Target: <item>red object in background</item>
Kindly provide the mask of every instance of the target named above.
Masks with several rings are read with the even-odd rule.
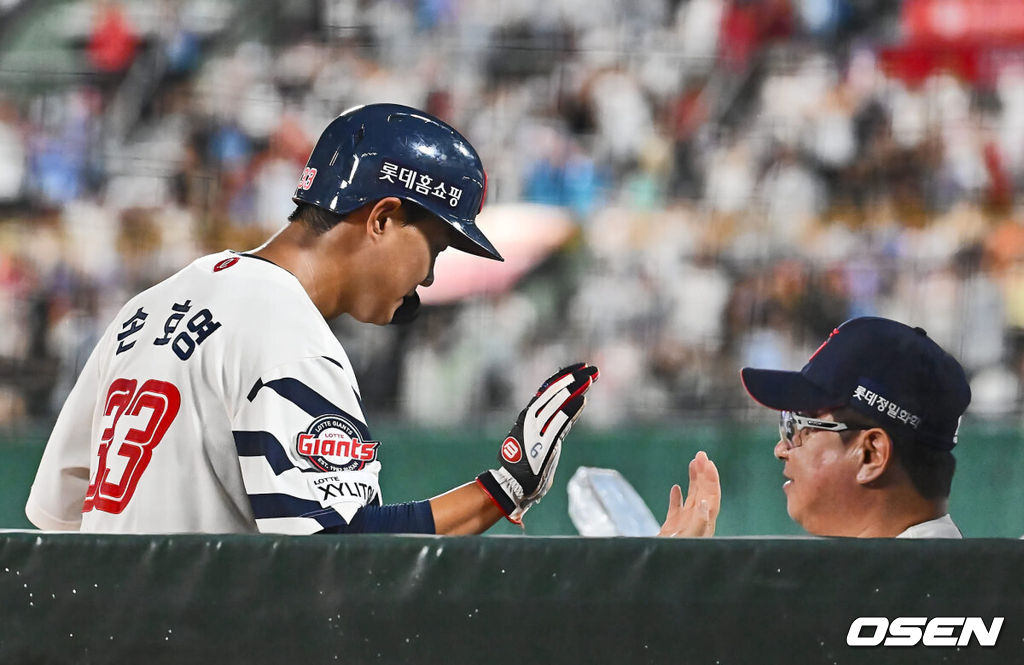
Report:
[[[1009,207],[1013,201],[1013,188],[1011,179],[1004,167],[1002,158],[1000,154],[1000,147],[993,141],[987,141],[983,151],[985,165],[989,178],[989,186],[987,192],[988,199],[990,204],[1003,207]]]
[[[971,44],[991,46],[1002,45],[1024,44],[1024,2],[1020,0],[906,0],[902,6],[901,21],[907,41],[916,44]]]
[[[139,44],[139,39],[134,29],[125,16],[122,8],[116,4],[104,4],[99,7],[87,48],[88,56],[93,67],[102,73],[117,73],[126,70],[134,60]]]
[[[998,55],[1000,49],[1013,50],[1024,46],[1024,0],[905,0],[901,12],[901,24],[904,37],[901,45],[880,50],[881,64],[888,73],[915,86],[937,72],[949,72],[975,85],[991,85],[1000,66]]]
[[[755,52],[758,45],[758,25],[755,6],[732,4],[727,7],[721,22],[719,49],[723,62],[736,71],[741,71],[746,68],[751,56]]]
[[[676,140],[689,140],[707,120],[710,114],[703,88],[697,87],[692,87],[683,92],[675,101],[671,110],[673,135]]]
[[[907,45],[881,49],[879,55],[881,66],[887,73],[913,85],[919,84],[936,72],[947,71],[959,77],[976,84],[988,81],[992,78],[991,63],[983,47],[971,45],[924,46],[911,44]]]
[[[451,93],[447,90],[433,90],[428,93],[424,111],[447,122],[452,122],[453,106],[453,101]]]
[[[726,7],[720,24],[719,49],[723,62],[736,72],[746,69],[751,59],[764,43],[789,37],[793,31],[793,17],[791,3],[787,0],[732,0]]]
[[[304,127],[294,113],[287,112],[282,115],[278,126],[270,137],[270,148],[275,154],[300,166],[305,164],[312,150],[314,143],[307,134]]]

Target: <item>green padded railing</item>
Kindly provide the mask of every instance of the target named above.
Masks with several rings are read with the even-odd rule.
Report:
[[[0,532],[0,663],[291,663],[475,663],[524,665],[530,663],[669,663],[721,665],[775,663],[956,663],[968,665],[1020,663],[1024,652],[1024,543],[1011,539],[950,541],[751,539],[697,540],[392,536],[103,536]],[[930,635],[953,646],[848,646],[850,627],[859,616],[890,622],[902,616],[947,623],[947,628]],[[977,617],[985,628],[1000,628],[980,637],[995,639],[995,646],[984,646],[976,631],[961,648],[954,645],[963,632],[941,617]],[[854,636],[871,641],[874,630],[860,628]]]

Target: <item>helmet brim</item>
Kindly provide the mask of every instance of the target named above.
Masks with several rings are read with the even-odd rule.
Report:
[[[466,225],[454,219],[444,219],[453,229],[453,240],[450,244],[453,248],[467,253],[501,262],[504,262],[504,258],[476,225]]]

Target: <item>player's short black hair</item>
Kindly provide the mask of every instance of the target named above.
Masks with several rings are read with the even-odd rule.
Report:
[[[345,217],[322,208],[304,203],[298,203],[287,219],[291,222],[299,222],[305,224],[318,235],[326,233]]]
[[[951,451],[941,450],[915,441],[913,435],[890,427],[847,407],[832,412],[833,418],[837,421],[853,426],[868,428],[876,427],[884,430],[892,441],[896,460],[905,470],[918,493],[925,499],[947,499],[950,494],[952,481],[956,466],[956,460]],[[843,442],[848,443],[860,433],[855,430],[839,432]]]
[[[318,235],[325,233],[338,224],[346,216],[309,204],[300,202],[288,217],[289,222],[298,221],[305,224]],[[405,223],[410,224],[419,222],[426,218],[434,216],[428,210],[412,201],[402,200],[402,206],[406,211]]]

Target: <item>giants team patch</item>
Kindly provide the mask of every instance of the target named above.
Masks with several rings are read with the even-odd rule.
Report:
[[[318,469],[326,472],[359,470],[364,468],[367,464],[376,460],[379,441],[362,441],[356,427],[346,418],[336,415],[326,415],[315,420],[305,432],[299,434],[296,439],[296,449],[299,455],[310,461]]]

